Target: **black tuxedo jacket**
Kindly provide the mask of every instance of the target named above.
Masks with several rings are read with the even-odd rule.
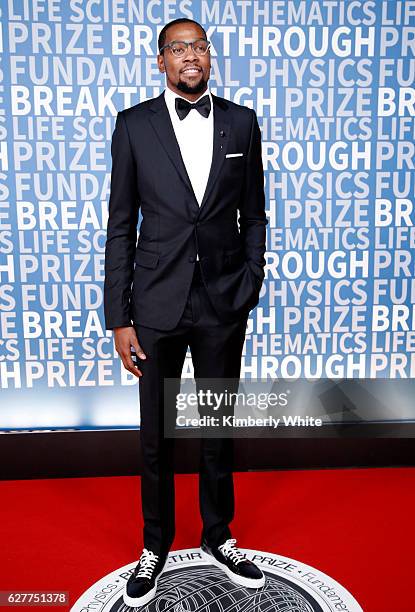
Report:
[[[261,152],[261,135],[255,111],[212,94],[214,129],[213,155],[209,178],[201,206],[197,201],[182,158],[163,92],[160,96],[143,102],[118,113],[111,145],[112,165],[105,259],[104,306],[106,330],[135,323],[168,331],[176,326],[184,309],[190,287],[197,253],[208,293],[221,321],[231,321],[248,314],[257,304],[264,275],[267,219],[265,212],[264,179]],[[143,215],[137,242],[137,226],[140,207]],[[198,149],[197,134],[195,134],[194,155]],[[225,157],[232,153],[244,153],[238,156]]]

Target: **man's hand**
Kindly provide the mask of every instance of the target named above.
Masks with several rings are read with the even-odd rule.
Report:
[[[134,327],[129,326],[127,327],[118,327],[114,329],[115,346],[125,368],[137,377],[141,377],[142,373],[134,363],[132,357],[131,346],[135,348],[136,355],[142,359],[146,359],[146,356],[138,342],[138,341]]]

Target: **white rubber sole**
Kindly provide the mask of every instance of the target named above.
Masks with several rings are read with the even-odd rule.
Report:
[[[158,580],[163,573],[168,562],[168,556],[166,561],[160,573],[156,578],[154,587],[145,595],[139,598],[133,598],[128,595],[126,590],[128,585],[125,585],[123,593],[123,601],[127,606],[132,607],[139,607],[144,605],[148,603],[152,600],[156,593]]]
[[[260,579],[251,579],[236,575],[224,564],[220,562],[213,556],[207,553],[201,549],[201,555],[207,562],[216,566],[225,572],[231,581],[241,586],[249,588],[262,588],[265,584],[265,575]]]

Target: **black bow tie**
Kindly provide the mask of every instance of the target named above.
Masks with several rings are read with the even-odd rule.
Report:
[[[204,117],[207,118],[209,115],[211,109],[211,105],[209,95],[206,95],[201,98],[195,103],[191,103],[183,98],[177,97],[175,99],[175,108],[180,120],[183,120],[193,107]]]

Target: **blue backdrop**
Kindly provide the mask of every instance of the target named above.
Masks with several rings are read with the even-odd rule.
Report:
[[[41,4],[12,0],[1,5],[0,55],[0,429],[67,427],[85,428],[137,426],[139,420],[137,379],[125,371],[113,345],[112,332],[105,332],[103,309],[104,254],[111,168],[110,144],[117,111],[162,93],[166,79],[157,69],[157,37],[165,22],[187,16],[203,24],[212,43],[211,92],[255,109],[262,132],[268,222],[266,278],[258,307],[251,313],[241,376],[270,379],[285,376],[348,379],[386,378],[390,379],[415,378],[414,180],[415,92],[415,2],[306,2],[294,1],[249,3],[182,0],[178,2],[68,2]],[[408,420],[415,417],[410,400],[390,409],[390,418]],[[192,377],[190,353],[182,377]]]

